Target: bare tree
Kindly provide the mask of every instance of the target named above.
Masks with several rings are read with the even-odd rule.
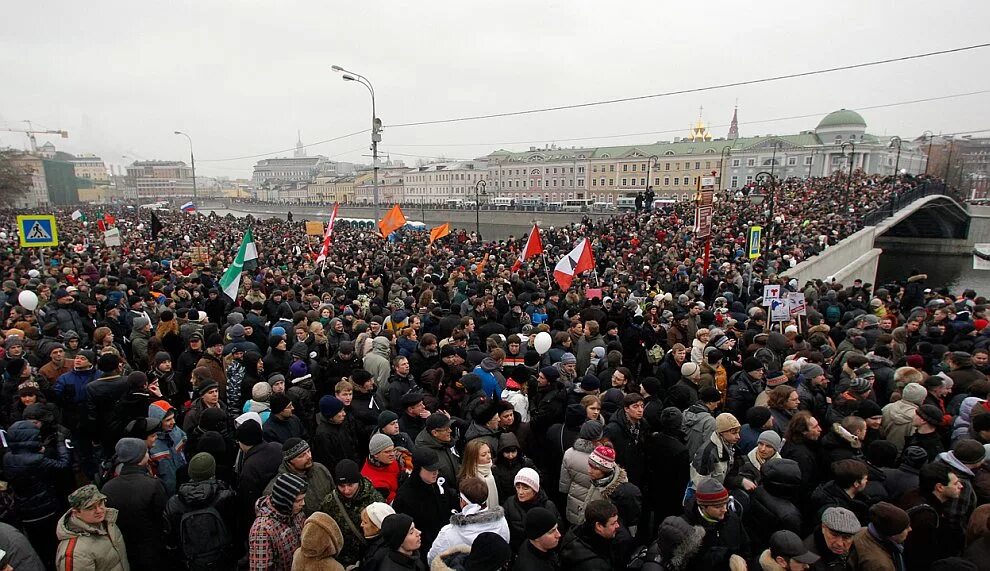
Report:
[[[19,163],[14,159],[22,153],[9,150],[0,150],[0,205],[7,206],[14,204],[16,200],[29,192],[32,184],[32,170],[27,166]]]

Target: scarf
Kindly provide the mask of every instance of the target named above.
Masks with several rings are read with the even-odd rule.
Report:
[[[486,464],[478,464],[476,468],[477,476],[486,482],[489,491],[488,496],[487,506],[492,508],[500,505],[496,482],[492,474],[492,463],[488,463]]]

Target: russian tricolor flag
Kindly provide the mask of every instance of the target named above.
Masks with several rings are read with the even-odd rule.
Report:
[[[191,201],[186,203],[181,206],[181,210],[188,213],[195,212],[196,208],[193,202]]]

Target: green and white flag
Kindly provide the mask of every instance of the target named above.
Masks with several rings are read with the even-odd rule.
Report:
[[[240,283],[241,274],[246,263],[257,259],[257,249],[250,229],[248,229],[244,236],[233,263],[225,272],[221,278],[220,283],[223,293],[228,296],[231,300],[236,301]]]
[[[80,211],[81,210],[75,210],[71,215],[72,220],[77,221],[85,221],[87,220],[85,214]]]

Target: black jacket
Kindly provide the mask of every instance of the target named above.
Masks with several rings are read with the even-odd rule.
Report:
[[[255,503],[262,495],[268,484],[275,476],[283,461],[281,445],[276,443],[264,442],[251,448],[240,456],[238,474],[237,497],[239,506],[238,515],[239,532],[243,534],[243,539],[247,539],[247,533],[255,515]]]
[[[94,437],[99,438],[106,449],[112,450],[116,443],[117,437],[109,431],[103,428],[110,419],[115,406],[127,390],[128,384],[126,379],[117,375],[102,377],[86,385],[87,421],[90,432]]]
[[[795,503],[801,492],[801,474],[798,465],[793,460],[778,459],[768,461],[761,470],[762,477],[760,486],[751,494],[750,508],[745,512],[745,520],[750,531],[754,553],[768,547],[770,535],[777,531],[788,530],[800,535],[803,531],[801,514]]]
[[[341,459],[352,459],[360,465],[364,455],[360,452],[359,437],[356,431],[356,424],[347,422],[338,425],[329,422],[322,413],[317,415],[317,427],[312,442],[312,454],[314,462],[318,462],[332,470]]]
[[[597,535],[590,523],[586,523],[570,529],[561,540],[560,547],[560,561],[562,567],[571,571],[611,571],[615,569],[621,569],[624,562],[616,561],[616,555],[612,547],[612,542]]]
[[[657,514],[663,516],[679,514],[682,509],[684,492],[690,479],[690,458],[688,449],[682,440],[664,432],[655,432],[647,436],[645,444],[645,453],[647,464],[647,497]]]
[[[58,458],[46,457],[41,450],[42,445],[41,432],[31,421],[17,421],[10,426],[6,436],[9,449],[3,458],[4,475],[10,486],[20,519],[27,522],[59,514],[64,507],[57,491],[56,481],[59,475],[70,469],[70,457],[67,449],[61,446]]]
[[[863,524],[870,521],[867,503],[855,498],[850,498],[834,481],[830,481],[817,487],[811,495],[811,503],[814,509],[813,521],[820,521],[820,517],[824,510],[830,507],[841,507],[852,511]]]
[[[780,455],[784,458],[792,459],[796,461],[800,467],[802,480],[802,487],[806,490],[812,489],[816,484],[822,480],[821,475],[823,473],[819,453],[819,448],[816,442],[804,442],[786,441],[781,449]]]
[[[119,511],[117,523],[121,530],[126,530],[125,538],[128,560],[133,569],[170,569],[162,540],[164,531],[162,515],[165,509],[167,498],[163,483],[150,475],[145,467],[129,465],[122,468],[120,474],[104,485],[102,491],[107,497],[107,505]]]
[[[526,515],[532,508],[539,507],[545,508],[555,516],[558,522],[562,521],[560,514],[554,503],[548,498],[546,492],[542,488],[533,500],[524,504],[520,502],[514,493],[503,502],[503,507],[510,532],[510,545],[513,552],[517,552],[526,539],[525,530]]]
[[[689,379],[682,378],[671,387],[667,393],[666,400],[667,406],[675,407],[683,411],[698,402],[699,398],[699,386]]]
[[[224,482],[212,479],[186,483],[180,486],[176,494],[167,501],[164,515],[165,523],[165,537],[166,547],[173,552],[173,557],[177,560],[182,560],[183,556],[180,538],[180,524],[183,516],[191,511],[209,508],[215,509],[220,515],[226,526],[229,533],[233,534],[235,530],[236,504],[236,494]],[[232,557],[234,545],[232,541],[230,548]]]
[[[396,512],[405,514],[413,518],[416,523],[416,527],[422,532],[422,550],[428,551],[442,527],[449,523],[451,514],[457,512],[460,508],[458,495],[451,486],[452,482],[445,481],[442,488],[437,484],[429,485],[423,482],[415,470],[399,488],[392,505]]]
[[[751,554],[750,541],[742,520],[737,514],[730,510],[720,522],[710,522],[701,517],[697,504],[693,498],[687,504],[684,513],[681,517],[692,526],[701,526],[706,530],[701,549],[688,565],[688,569],[700,571],[705,570],[728,569],[730,556],[734,554],[748,560]]]
[[[746,419],[746,412],[755,405],[757,397],[763,390],[763,383],[760,381],[751,377],[744,371],[739,371],[728,380],[728,395],[726,401],[726,412],[730,412],[739,419]]]
[[[515,561],[511,569],[513,571],[558,571],[560,568],[560,562],[556,551],[543,552],[533,547],[531,542],[525,541],[522,546],[518,549]]]
[[[640,420],[638,434],[634,438],[630,423],[624,409],[619,409],[611,418],[605,428],[604,434],[611,442],[616,452],[616,462],[625,469],[630,480],[642,489],[645,485],[646,461],[644,443],[646,435],[650,433],[650,427],[645,418]]]
[[[291,438],[296,437],[306,439],[306,432],[302,422],[299,417],[294,414],[285,420],[279,419],[276,414],[271,414],[263,426],[264,436],[267,441],[282,443]]]

